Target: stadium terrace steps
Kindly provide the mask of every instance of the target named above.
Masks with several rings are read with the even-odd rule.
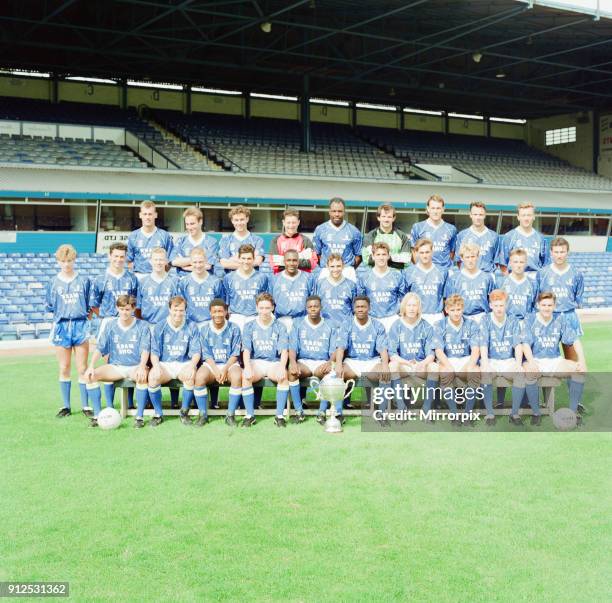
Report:
[[[47,253],[0,253],[0,340],[8,339],[43,338],[49,335],[53,316],[45,310],[45,288],[47,283],[58,271],[55,258]],[[583,308],[612,308],[612,253],[571,253],[570,262],[583,272],[585,279],[585,288]],[[79,254],[75,269],[95,278],[107,269],[107,256],[103,254]],[[91,330],[94,335],[99,326],[97,317],[92,320]],[[270,272],[270,267],[265,263],[261,268],[262,272]]]
[[[612,180],[584,170],[529,146],[523,141],[454,134],[447,134],[412,131],[399,131],[368,127],[360,127],[357,132],[365,140],[409,164],[433,164],[448,165],[473,175],[484,183],[500,185],[601,190],[612,190]]]

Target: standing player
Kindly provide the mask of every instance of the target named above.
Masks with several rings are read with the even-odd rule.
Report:
[[[97,427],[97,417],[101,409],[101,394],[98,382],[102,381],[114,383],[123,379],[130,379],[136,382],[137,417],[142,418],[147,399],[148,363],[150,351],[151,335],[147,324],[133,316],[136,305],[136,297],[127,294],[118,296],[116,302],[118,317],[111,319],[104,331],[98,338],[97,345],[85,375],[89,397],[92,401],[94,410],[91,426]],[[95,365],[100,358],[108,356],[108,363],[95,368]],[[134,425],[137,426],[138,418]]]
[[[587,369],[583,348],[565,313],[555,314],[555,294],[551,292],[543,292],[538,295],[537,312],[526,319],[523,348],[525,360],[524,368],[527,382],[526,389],[529,403],[533,410],[532,424],[539,424],[540,418],[538,380],[540,375],[551,375],[557,377],[569,377],[569,388],[570,408],[576,413],[580,404],[584,387],[584,375]],[[573,345],[579,361],[565,360],[560,354],[559,344],[569,346]],[[518,405],[513,404],[511,422],[515,424],[521,424]]]
[[[289,338],[289,387],[295,408],[299,409],[303,406],[299,383],[300,378],[315,376],[320,379],[331,372],[333,359],[336,348],[335,343],[338,326],[331,321],[324,319],[321,315],[321,300],[319,296],[313,295],[308,297],[305,304],[307,315],[295,322]],[[324,423],[328,402],[321,399],[319,410],[317,414],[317,420],[320,424]],[[336,415],[342,415],[342,400],[336,403]],[[297,422],[301,422],[305,419],[302,411],[297,416]]]
[[[345,205],[344,200],[338,197],[333,197],[329,204],[329,214],[330,220],[316,227],[313,238],[314,248],[319,258],[320,266],[326,266],[330,254],[339,254],[342,258],[344,265],[343,274],[352,280],[356,281],[355,269],[361,262],[362,235],[356,227],[345,221]],[[324,269],[319,278],[323,278],[327,275]]]
[[[455,243],[457,232],[455,226],[443,221],[442,216],[444,212],[445,203],[443,198],[438,195],[432,195],[427,202],[427,209],[428,219],[420,222],[415,223],[412,227],[410,235],[410,241],[414,248],[417,241],[421,239],[429,239],[433,245],[433,253],[432,260],[435,265],[447,271],[451,266],[454,255]]]
[[[522,321],[530,314],[535,311],[535,307],[538,290],[537,280],[526,277],[525,270],[527,262],[527,253],[524,249],[516,248],[509,253],[509,260],[510,272],[501,278],[499,288],[506,292],[508,297],[507,302],[507,314]]]
[[[179,278],[166,272],[168,260],[166,252],[162,247],[152,249],[150,256],[150,262],[153,270],[151,274],[145,275],[140,279],[137,296],[137,315],[148,323],[151,327],[165,320],[169,313],[168,301],[179,293]],[[178,389],[170,388],[172,408],[177,408],[179,395]]]
[[[225,422],[231,425],[235,424],[233,416],[241,399],[242,389],[242,371],[239,364],[239,359],[241,351],[241,338],[239,328],[234,324],[227,321],[227,305],[223,299],[213,299],[210,304],[210,311],[211,319],[200,331],[200,338],[203,363],[196,373],[194,393],[197,405],[200,410],[200,416],[196,426],[202,426],[208,422],[207,413],[207,386],[215,383],[220,385],[230,382],[228,412]]]
[[[492,398],[493,398],[492,387],[493,378],[499,375],[512,382],[512,393],[513,407],[520,405],[525,391],[525,377],[522,367],[523,350],[522,341],[522,328],[518,318],[506,315],[507,292],[495,288],[489,295],[491,314],[486,314],[481,323],[480,360],[480,367],[484,392],[484,402],[486,410],[486,422],[490,425],[495,423]],[[474,400],[470,399],[467,404],[466,411],[472,410]]]
[[[156,248],[164,248],[168,257],[172,253],[173,245],[172,237],[167,231],[157,228],[155,224],[157,213],[155,204],[151,201],[145,201],[141,204],[139,215],[142,223],[142,227],[132,232],[128,237],[127,254],[127,259],[131,268],[139,280],[148,274],[152,272],[152,266],[150,260],[152,250]]]
[[[479,369],[477,365],[480,349],[480,332],[478,324],[474,321],[464,319],[464,302],[462,296],[454,294],[449,296],[445,301],[445,309],[448,317],[436,325],[436,355],[441,388],[446,388],[452,385],[456,377],[462,382],[467,382],[469,387],[474,388],[478,385],[479,377]],[[447,404],[451,412],[456,412],[457,408],[454,398],[447,398]]]
[[[327,260],[328,275],[320,277],[315,283],[314,293],[321,298],[322,306],[322,316],[339,324],[352,319],[353,304],[357,293],[357,284],[352,280],[345,277],[343,273],[344,265],[341,254],[331,254]]]
[[[268,291],[269,287],[268,277],[260,272],[254,269],[255,251],[253,245],[245,244],[238,249],[238,257],[239,265],[237,270],[230,272],[224,277],[223,282],[226,294],[226,300],[230,313],[229,320],[237,325],[243,333],[245,324],[255,319],[257,315],[256,298],[260,293]]]
[[[428,239],[420,239],[413,247],[416,259],[416,264],[407,268],[403,273],[405,282],[405,290],[417,294],[421,300],[422,308],[422,318],[433,326],[439,321],[444,319],[443,308],[443,296],[447,280],[447,271],[433,264],[432,260],[433,252],[433,243]]]
[[[197,208],[188,208],[183,213],[186,234],[182,235],[175,244],[169,257],[171,264],[177,268],[177,274],[182,277],[193,271],[191,252],[194,248],[200,248],[204,250],[206,259],[205,270],[212,273],[218,261],[219,246],[215,238],[204,233],[202,228],[203,224],[203,214],[201,210]]]
[[[499,250],[499,235],[485,225],[486,213],[486,207],[484,203],[477,201],[473,201],[470,205],[469,215],[472,222],[471,226],[459,232],[456,239],[455,246],[455,257],[464,243],[472,243],[478,246],[480,251],[478,266],[483,272],[494,273],[496,268],[496,263]]]
[[[187,273],[178,283],[178,294],[187,300],[187,319],[196,323],[201,327],[210,320],[210,304],[213,299],[226,297],[223,282],[218,277],[208,272],[206,266],[211,264],[207,261],[206,253],[202,247],[193,247],[189,254],[191,272]]]
[[[298,269],[307,272],[311,272],[318,266],[318,259],[310,239],[298,232],[300,222],[298,210],[293,209],[287,209],[283,212],[282,229],[282,233],[272,239],[269,250],[269,262],[275,275],[285,269],[284,260],[284,255],[287,250],[295,250],[299,255],[299,262]]]
[[[553,263],[541,269],[536,276],[539,291],[552,291],[555,295],[555,315],[564,314],[569,325],[579,338],[584,335],[576,310],[581,304],[584,291],[584,277],[576,268],[568,263],[567,258],[569,251],[569,244],[567,240],[561,237],[556,237],[550,244],[552,259]],[[576,361],[578,360],[576,353],[572,351],[571,358],[564,346],[565,358]]]
[[[285,269],[278,274],[274,275],[270,281],[270,290],[276,304],[275,314],[277,319],[281,321],[289,333],[292,328],[293,320],[305,315],[306,300],[311,293],[314,285],[312,276],[308,273],[298,269],[299,261],[299,253],[295,250],[287,250],[284,255],[284,261]]]
[[[456,294],[461,296],[464,301],[464,317],[479,322],[489,310],[489,293],[495,289],[495,283],[493,275],[478,268],[479,248],[473,243],[464,243],[460,250],[460,255],[462,266],[459,271],[449,276],[445,292],[445,296]]]
[[[381,322],[374,318],[369,317],[370,302],[367,296],[360,295],[355,298],[354,305],[354,318],[350,322],[342,324],[338,330],[335,369],[336,374],[343,379],[355,379],[364,375],[369,378],[375,374],[379,377],[380,381],[388,382],[390,374],[389,363],[388,342],[384,327]]]
[[[229,217],[234,229],[233,233],[225,234],[221,239],[219,247],[219,262],[226,272],[236,270],[240,267],[239,252],[240,248],[245,245],[249,245],[253,247],[254,251],[254,260],[253,267],[259,267],[264,261],[263,241],[260,237],[249,232],[247,228],[250,216],[250,209],[240,205],[230,210]]]
[[[508,270],[510,252],[514,249],[519,248],[525,249],[527,256],[526,273],[531,278],[535,278],[537,271],[550,263],[550,256],[547,243],[543,235],[533,228],[535,217],[535,208],[533,204],[527,202],[518,205],[518,217],[519,225],[505,234],[502,238],[499,249],[498,262],[503,273],[507,274]]]
[[[74,265],[77,256],[76,251],[71,245],[63,244],[57,250],[55,255],[61,271],[47,284],[46,297],[46,310],[53,313],[53,326],[50,339],[56,350],[56,356],[59,366],[59,383],[64,406],[59,411],[56,416],[61,418],[71,414],[70,396],[71,384],[71,358],[73,349],[79,378],[79,388],[83,413],[90,418],[93,410],[88,406],[88,397],[84,375],[87,364],[89,348],[89,335],[88,320],[90,309],[89,305],[91,285],[89,278],[75,272]]]
[[[186,300],[179,296],[173,296],[168,303],[169,314],[166,319],[155,325],[152,333],[151,348],[151,361],[152,367],[148,375],[149,394],[156,413],[151,422],[151,426],[157,426],[163,422],[162,398],[161,385],[175,379],[181,380],[183,386],[183,401],[180,413],[180,420],[183,425],[192,425],[189,415],[189,407],[194,398],[194,387],[196,371],[201,355],[199,335],[196,325],[186,320]],[[142,415],[137,415],[135,427],[143,427]]]
[[[400,318],[392,325],[388,336],[389,344],[390,366],[394,390],[398,391],[396,386],[403,378],[414,382],[421,383],[426,380],[427,387],[426,392],[427,397],[435,386],[438,378],[436,371],[437,367],[435,363],[435,345],[436,341],[433,327],[427,322],[421,319],[421,301],[418,295],[414,293],[407,293],[402,300],[400,308]],[[398,409],[405,409],[406,405],[401,396],[397,396]],[[426,410],[432,402],[427,403],[427,398],[422,401]],[[380,409],[386,411],[386,404]]]
[[[136,296],[138,288],[138,281],[133,273],[126,271],[126,259],[127,247],[124,243],[118,242],[112,244],[109,249],[109,267],[103,275],[93,279],[91,290],[90,303],[93,312],[102,319],[98,336],[99,338],[110,321],[118,316],[118,311],[116,303],[119,296]]]
[[[138,281],[134,274],[125,270],[127,247],[124,243],[118,242],[111,245],[109,251],[109,267],[104,274],[94,279],[92,284],[90,300],[91,310],[101,318],[101,324],[97,335],[99,339],[108,325],[118,314],[117,300],[119,296],[137,296]],[[105,383],[105,396],[108,406],[113,406],[114,392],[114,383]],[[128,406],[133,409],[133,389],[129,388],[130,397]]]
[[[168,301],[179,293],[179,279],[175,276],[166,273],[167,257],[165,249],[159,247],[153,249],[150,254],[150,259],[153,271],[140,280],[137,298],[137,306],[141,318],[151,325],[155,325],[165,320],[169,313]]]
[[[400,270],[404,269],[410,262],[410,240],[407,234],[401,230],[393,227],[396,217],[395,208],[390,204],[381,204],[377,209],[377,219],[380,225],[366,234],[363,240],[363,245],[362,252],[363,262],[367,265],[373,267],[374,263],[372,244],[379,242],[383,242],[387,244],[389,248],[391,258],[389,262],[390,267]]]
[[[243,357],[244,369],[242,374],[243,398],[246,409],[246,417],[242,423],[242,427],[249,427],[256,422],[254,412],[254,393],[252,384],[266,377],[277,383],[276,400],[276,414],[274,422],[277,427],[286,427],[286,422],[283,414],[287,404],[289,389],[287,373],[288,349],[289,345],[287,332],[284,326],[273,317],[274,301],[270,293],[262,293],[257,296],[256,302],[257,310],[257,318],[245,325],[243,333]]]
[[[358,294],[367,296],[371,302],[370,315],[380,321],[388,334],[391,325],[398,319],[400,302],[405,292],[405,283],[401,272],[389,267],[390,254],[388,245],[382,242],[372,244],[372,253],[375,263],[374,267],[365,271],[358,279]]]

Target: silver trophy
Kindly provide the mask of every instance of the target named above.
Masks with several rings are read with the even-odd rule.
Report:
[[[311,378],[310,383],[311,388],[314,392],[317,400],[325,400],[329,402],[330,406],[330,415],[325,423],[325,431],[328,433],[339,433],[343,431],[341,422],[336,418],[335,403],[342,401],[347,396],[351,394],[355,385],[355,381],[351,379],[345,382],[334,374],[329,373],[320,381],[315,377]],[[349,384],[350,390],[346,391]]]

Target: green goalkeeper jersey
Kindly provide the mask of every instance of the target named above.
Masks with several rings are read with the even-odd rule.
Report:
[[[372,244],[376,242],[383,242],[389,245],[391,256],[401,253],[406,255],[406,261],[402,262],[390,260],[389,266],[398,269],[404,269],[410,262],[409,254],[410,252],[410,241],[408,235],[399,229],[393,229],[391,233],[384,233],[377,227],[366,234],[363,241],[362,252],[363,263],[372,267],[374,263],[372,256],[371,249]]]

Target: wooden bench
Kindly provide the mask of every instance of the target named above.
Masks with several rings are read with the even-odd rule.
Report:
[[[555,388],[561,384],[561,379],[547,377],[539,383],[543,391],[543,402],[541,406],[541,415],[552,415],[555,411]],[[128,388],[135,388],[135,382],[125,379],[115,383],[115,388],[120,390],[120,413],[123,418],[136,415],[136,409],[128,409]],[[319,401],[309,401],[310,408],[304,411],[306,415],[315,416],[318,411]],[[493,387],[511,387],[512,383],[501,377],[494,379]],[[342,411],[345,416],[360,416],[366,408],[365,404],[362,408],[347,410]],[[263,416],[274,416],[276,412],[275,408],[258,408],[256,414]],[[511,408],[506,406],[502,408],[494,408],[495,416],[511,415]],[[225,416],[227,408],[208,409],[209,416]],[[254,384],[254,387],[276,387],[276,383],[266,379]],[[170,416],[178,416],[181,409],[164,408],[164,414]],[[182,383],[178,380],[173,380],[161,387],[182,388]],[[289,395],[285,414],[289,417],[293,412],[291,402],[291,396]],[[531,408],[521,408],[519,412],[522,415],[532,415]],[[355,388],[371,385],[365,381],[357,380]],[[310,378],[301,380],[300,385],[304,387],[310,387]],[[145,415],[154,416],[154,409],[145,409]],[[189,409],[189,415],[198,415],[198,409]],[[245,415],[244,409],[237,409],[236,416]],[[370,411],[374,410],[374,404],[370,403]]]

